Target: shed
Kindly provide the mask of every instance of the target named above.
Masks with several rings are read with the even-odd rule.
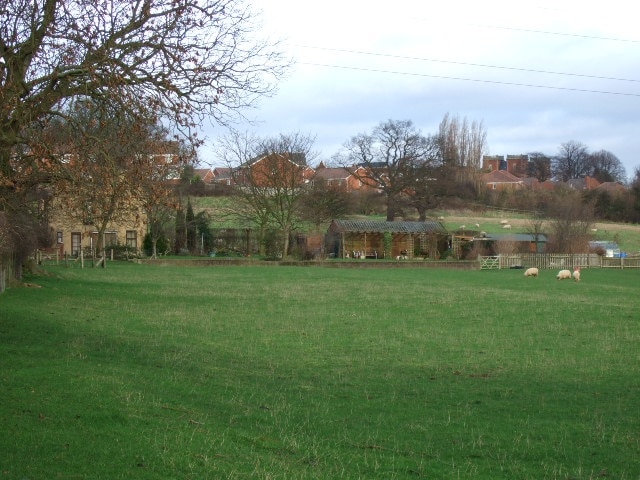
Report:
[[[481,237],[472,238],[474,242],[512,242],[517,246],[517,250],[523,253],[544,253],[546,248],[546,244],[548,240],[546,234],[541,233],[537,234],[523,233],[512,233],[507,234],[486,234]]]
[[[336,258],[412,258],[417,256],[439,258],[439,251],[447,248],[447,232],[442,223],[435,221],[384,221],[362,220],[336,220],[332,221],[327,234],[327,251]]]
[[[600,250],[604,252],[604,256],[608,258],[620,258],[622,254],[620,248],[616,242],[610,241],[590,241],[589,244],[590,249],[594,251],[598,251]]]

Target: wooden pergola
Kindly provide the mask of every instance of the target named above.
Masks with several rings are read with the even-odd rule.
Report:
[[[446,238],[448,234],[443,225],[436,221],[392,221],[352,220],[333,220],[328,230],[329,250],[338,258],[412,258],[417,255],[434,258],[438,256],[438,239]]]

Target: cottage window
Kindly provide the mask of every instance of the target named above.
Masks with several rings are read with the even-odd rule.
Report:
[[[108,231],[103,234],[104,243],[103,247],[115,246],[118,244],[117,239],[117,233],[112,231],[110,232]],[[92,234],[92,248],[96,248],[99,243],[99,232],[95,231]]]
[[[63,233],[62,231],[58,231],[57,234],[57,243],[59,244],[63,244]]]
[[[71,235],[71,255],[77,256],[80,253],[81,249],[82,234],[79,232],[72,232]]]
[[[137,249],[137,232],[134,230],[127,230],[126,233],[126,246],[135,249]]]

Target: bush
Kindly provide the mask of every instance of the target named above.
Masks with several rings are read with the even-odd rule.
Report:
[[[170,249],[168,240],[162,235],[157,241],[156,246],[156,250],[158,255],[163,255],[168,252]],[[143,243],[143,250],[146,256],[152,256],[152,242],[150,234],[147,233],[144,238]]]
[[[139,258],[140,256],[139,252],[126,245],[112,245],[105,248],[106,254],[110,259],[113,251],[113,260],[128,260],[134,258]]]

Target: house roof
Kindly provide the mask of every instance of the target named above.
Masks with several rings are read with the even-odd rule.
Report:
[[[614,193],[623,192],[627,189],[621,183],[617,182],[604,182],[602,183],[596,187],[596,190],[603,191],[605,191],[609,193]]]
[[[483,179],[485,183],[522,183],[522,179],[506,171],[502,170],[494,170],[494,171],[487,173],[483,175]]]
[[[435,221],[426,221],[422,222],[416,221],[384,221],[362,220],[333,220],[328,230],[337,233],[383,233],[387,232],[392,233],[439,233],[446,234],[447,232],[442,223]]]
[[[600,247],[605,248],[603,249],[619,250],[619,246],[616,242],[612,241],[608,241],[604,240],[606,241],[589,241],[589,247],[593,249]]]
[[[542,233],[535,235],[536,234],[520,233],[497,234],[486,234],[486,236],[480,237],[475,237],[473,241],[504,241],[527,242],[547,243],[547,235]]]
[[[227,167],[217,167],[213,170],[214,182],[219,182],[225,180],[232,179],[232,169]]]
[[[589,176],[584,177],[571,179],[566,182],[567,185],[572,188],[578,190],[591,190],[596,188],[601,184],[598,180],[594,178]]]
[[[352,175],[346,168],[331,168],[323,167],[316,170],[315,176],[327,180],[346,179]]]

